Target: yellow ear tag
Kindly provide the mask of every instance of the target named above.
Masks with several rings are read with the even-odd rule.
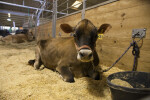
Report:
[[[98,39],[102,39],[104,35],[102,34],[98,34]]]
[[[101,39],[102,41],[103,35],[104,37],[103,30],[102,28],[101,33],[98,34],[98,39]]]

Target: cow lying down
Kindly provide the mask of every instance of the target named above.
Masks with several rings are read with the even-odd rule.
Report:
[[[0,41],[7,43],[22,43],[28,41],[33,41],[34,40],[34,36],[32,32],[28,32],[25,34],[21,34],[9,35],[5,37],[0,36],[2,37],[0,37]]]
[[[78,74],[81,74],[83,78],[84,77],[87,76],[96,80],[99,80],[100,78],[100,72],[96,71],[94,67],[99,65],[99,58],[96,51],[95,46],[96,48],[96,41],[98,37],[98,33],[101,32],[105,33],[107,31],[112,27],[108,24],[102,24],[98,30],[89,20],[85,19],[81,21],[74,27],[69,26],[71,25],[65,24],[61,24],[60,26],[62,30],[66,33],[74,32],[74,37],[62,38],[51,38],[46,40],[42,40],[38,41],[38,45],[35,53],[36,57],[35,60],[29,60],[29,64],[34,66],[34,68],[38,70],[42,64],[46,67],[53,70],[57,71],[62,77],[64,81],[69,82],[74,82],[74,77],[78,76]]]

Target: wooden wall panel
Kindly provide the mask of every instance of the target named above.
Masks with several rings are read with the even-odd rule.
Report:
[[[141,48],[141,52],[140,54],[138,70],[143,71],[150,72],[150,21],[150,10],[149,12],[150,6],[150,0],[119,0],[119,1],[102,6],[91,9],[86,11],[86,13],[85,17],[93,22],[93,24],[97,27],[104,23],[108,23],[112,25],[112,29],[106,34],[104,36],[102,40],[98,40],[96,49],[97,49],[100,59],[100,64],[106,65],[109,66],[120,56],[129,45],[132,40],[131,36],[132,32],[132,29],[139,28],[145,28],[147,29],[146,34],[146,38],[143,39],[143,44]],[[56,32],[56,36],[60,36],[57,34],[61,33],[63,38],[64,37],[70,36],[70,34],[66,34],[61,30],[59,26],[63,23],[67,23],[73,26],[75,26],[81,19],[81,13],[76,13],[78,14],[71,15],[57,20]],[[132,47],[128,52],[121,60],[116,66],[125,70],[131,70],[133,65],[133,62]],[[51,28],[52,26],[50,21],[49,23],[39,26],[38,29],[39,33],[38,39],[44,39],[49,37],[48,34],[51,35]],[[45,34],[44,36],[40,35],[41,34]],[[141,45],[141,42],[139,42],[139,45]]]
[[[99,47],[97,47],[97,52],[99,52],[100,60],[100,64],[105,64],[103,65],[111,66],[123,53],[126,49],[127,48],[121,48],[115,47],[103,46],[103,44],[101,48]],[[150,63],[149,59],[150,55],[150,51],[145,51],[141,50],[140,52],[140,56],[138,66],[138,70],[141,71],[145,71],[150,72],[150,66],[149,68]],[[132,47],[124,56],[116,65],[117,66],[120,68],[127,70],[131,70],[133,65],[133,61],[134,59],[132,53]]]

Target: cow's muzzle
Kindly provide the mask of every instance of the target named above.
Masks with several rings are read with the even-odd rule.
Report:
[[[86,45],[84,45],[79,48],[78,49],[77,59],[83,62],[89,62],[93,60],[93,53],[90,47]]]

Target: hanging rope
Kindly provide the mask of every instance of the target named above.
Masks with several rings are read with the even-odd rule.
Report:
[[[137,41],[135,41],[133,37],[133,41],[132,44],[131,42],[129,46],[121,56],[108,68],[101,71],[101,72],[105,72],[109,71],[112,67],[114,67],[115,64],[119,62],[122,57],[126,54],[129,49],[133,46],[132,54],[134,55],[134,62],[132,71],[136,71],[138,63],[139,53],[140,53],[139,48],[137,44],[137,42],[138,42],[144,38],[142,37]],[[92,62],[93,68],[95,68],[94,64]]]
[[[119,60],[120,62],[120,60],[127,52],[133,44],[131,42],[130,45],[120,57],[107,69],[106,69],[101,72],[106,72],[110,70]]]
[[[138,64],[138,60],[140,52],[138,45],[136,41],[134,41],[133,44],[133,48],[132,53],[134,57],[134,62],[132,71],[136,71],[137,69]]]

